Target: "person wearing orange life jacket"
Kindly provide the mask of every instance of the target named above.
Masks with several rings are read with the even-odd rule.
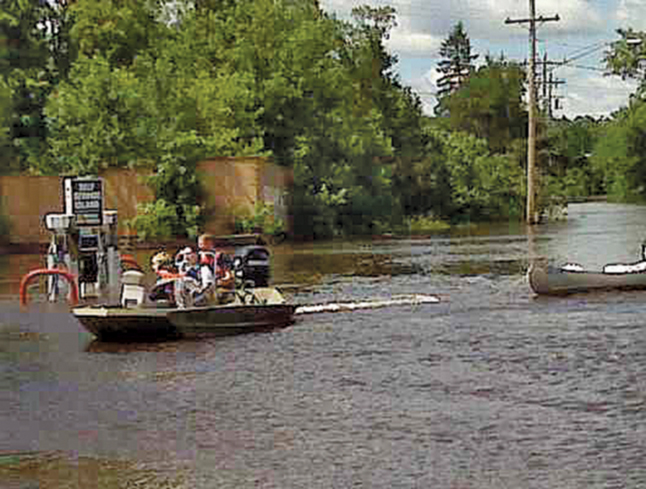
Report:
[[[198,239],[198,247],[200,254],[200,270],[201,284],[203,289],[209,287],[232,288],[234,284],[234,277],[232,272],[224,263],[222,253],[216,250],[215,241],[215,237],[208,234],[203,234]]]

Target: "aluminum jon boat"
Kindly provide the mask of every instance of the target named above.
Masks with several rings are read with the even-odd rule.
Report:
[[[602,290],[617,290],[646,289],[646,260],[638,263],[623,265],[606,265],[602,271],[588,271],[575,264],[569,264],[562,267],[551,267],[543,268],[532,264],[527,273],[531,289],[538,295],[561,295]]]
[[[135,307],[124,307],[117,305],[84,306],[72,309],[72,313],[86,329],[100,339],[110,341],[149,340],[184,337],[223,336],[258,331],[287,326],[293,323],[295,306],[287,303],[278,290],[271,287],[264,287],[235,292],[229,303],[197,307],[189,307],[181,309],[160,304],[145,304]]]

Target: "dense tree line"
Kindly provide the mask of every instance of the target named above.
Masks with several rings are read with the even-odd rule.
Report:
[[[644,97],[646,86],[646,73],[643,62],[646,56],[646,33],[620,29],[617,32],[619,39],[612,43],[611,48],[607,51],[605,60],[608,73],[636,80],[638,84],[636,90],[627,102],[627,106],[615,112],[603,123],[591,158],[592,168],[599,177],[601,189],[612,199],[622,201],[645,202],[646,198],[646,104]]]
[[[624,106],[609,116],[596,120],[585,116],[550,128],[546,147],[552,171],[548,191],[580,196],[606,194],[610,200],[628,202],[646,202],[646,102],[644,96],[646,85],[646,73],[643,61],[646,57],[646,33],[627,29],[618,29],[618,40],[613,42],[605,55],[606,74],[637,80],[637,87]]]
[[[393,8],[356,7],[351,21],[342,21],[322,11],[317,0],[137,0],[73,1],[7,0],[0,6],[0,165],[3,173],[94,174],[109,166],[152,169],[150,183],[158,199],[142,207],[135,224],[149,235],[193,235],[199,232],[204,214],[194,165],[208,156],[264,155],[294,170],[295,182],[292,199],[294,233],[300,237],[328,237],[340,234],[363,234],[403,229],[412,216],[456,222],[477,219],[504,219],[523,215],[526,109],[523,102],[524,70],[516,63],[489,57],[476,69],[464,27],[459,23],[443,45],[447,62],[440,65],[451,86],[440,98],[437,118],[423,116],[419,98],[395,74],[396,59],[384,46],[397,18]],[[602,161],[588,165],[593,123],[565,122],[544,130],[543,149],[548,187],[555,192],[596,192],[617,181],[601,174]],[[573,153],[569,145],[581,138],[585,141]],[[452,77],[452,62],[461,75]]]
[[[5,108],[0,134],[3,172],[94,174],[107,166],[152,168],[156,201],[143,207],[137,225],[166,234],[197,233],[201,223],[199,187],[195,172],[196,162],[210,155],[265,155],[295,170],[294,221],[296,234],[317,236],[370,231],[377,222],[389,222],[397,216],[398,197],[392,191],[392,158],[417,153],[421,143],[421,108],[418,98],[400,84],[392,70],[395,60],[383,46],[396,17],[392,8],[356,8],[353,22],[343,22],[322,12],[317,1],[240,0],[236,1],[86,0],[47,3],[36,0],[3,1],[0,28],[5,53],[0,86],[0,104]]]

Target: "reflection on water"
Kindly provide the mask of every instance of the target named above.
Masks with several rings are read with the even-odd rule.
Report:
[[[583,203],[571,206],[569,221],[527,229],[521,225],[474,227],[435,237],[280,246],[273,249],[274,278],[297,304],[356,303],[417,294],[441,296],[440,304],[415,303],[346,312],[299,315],[292,328],[237,337],[129,345],[95,342],[60,305],[39,304],[22,314],[15,297],[0,303],[0,482],[9,487],[189,487],[193,488],[412,487],[498,488],[502,487],[585,488],[638,487],[646,480],[646,341],[643,292],[583,294],[554,299],[533,296],[523,273],[532,259],[556,263],[574,260],[591,269],[609,262],[636,260],[645,234],[646,207]],[[16,280],[27,263],[37,262],[39,257],[0,258],[5,281]],[[69,486],[69,480],[90,482]]]
[[[538,228],[537,237],[546,236],[551,239],[546,243],[537,243],[538,254],[561,263],[568,261],[580,263],[586,268],[594,268],[601,269],[603,265],[609,262],[634,262],[640,258],[642,242],[646,239],[646,209],[642,206],[622,204],[589,203],[571,206],[569,222],[549,225],[544,228]]]

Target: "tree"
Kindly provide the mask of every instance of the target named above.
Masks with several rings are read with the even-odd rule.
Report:
[[[545,163],[543,167],[548,186],[547,193],[554,196],[582,197],[602,193],[603,174],[597,171],[590,163],[590,157],[599,135],[600,122],[590,117],[578,117],[573,120],[564,119],[551,121],[546,128],[545,139],[541,145],[541,155],[544,159]]]
[[[212,14],[196,16],[195,11],[187,12],[179,30],[157,21],[154,30],[158,37],[141,46],[132,46],[124,37],[122,46],[114,51],[111,43],[97,43],[105,32],[96,10],[79,6],[76,12],[78,24],[87,27],[74,33],[88,37],[92,49],[82,53],[74,64],[69,80],[62,83],[48,101],[47,112],[51,127],[50,159],[42,162],[43,171],[93,174],[106,167],[145,166],[154,170],[150,181],[158,201],[142,208],[141,220],[135,222],[149,229],[170,230],[173,235],[197,234],[200,223],[200,194],[195,167],[197,162],[209,156],[226,155],[262,154],[258,138],[253,136],[254,112],[252,108],[251,81],[248,75],[222,63],[212,50],[222,50],[221,45],[212,46],[206,33],[220,31],[217,18]],[[145,26],[151,22],[150,16],[143,14],[127,20],[134,23],[138,17]],[[98,11],[106,15],[107,23],[115,14],[115,10]],[[97,31],[92,31],[90,19],[97,25]],[[145,30],[131,26],[136,33]]]
[[[634,100],[626,109],[618,113],[613,120],[605,124],[595,145],[592,157],[593,170],[603,176],[603,185],[610,198],[621,201],[643,201],[646,197],[646,103],[640,100]]]
[[[477,59],[478,54],[471,54],[471,48],[470,41],[462,23],[460,20],[454,27],[447,38],[442,42],[439,53],[443,59],[439,62],[437,70],[441,75],[437,83],[438,89],[438,97],[440,100],[445,96],[455,92],[464,82],[474,70],[473,62]]]
[[[488,141],[491,152],[505,152],[513,140],[525,137],[527,115],[523,100],[525,75],[523,70],[518,64],[501,59],[497,60],[487,56],[486,64],[473,73],[462,85],[451,94],[447,94],[441,102],[448,114],[452,130],[466,131]]]
[[[595,145],[592,160],[593,170],[603,175],[605,189],[610,197],[619,200],[644,200],[646,196],[646,160],[644,156],[646,149],[646,105],[643,99],[646,88],[646,71],[644,63],[646,56],[646,33],[629,29],[617,29],[620,39],[612,43],[610,49],[605,55],[606,68],[608,73],[637,80],[639,84],[637,91],[631,96],[627,107],[613,114],[613,119],[605,124],[602,129],[602,134]]]
[[[103,0],[99,2],[95,0],[78,0],[72,4],[71,9],[75,19],[74,25],[71,29],[71,36],[81,54],[87,57],[99,55],[108,60],[111,66],[123,66],[131,64],[138,52],[145,52],[156,42],[160,30],[163,26],[158,20],[161,12],[159,3],[153,0]]]
[[[627,29],[617,29],[617,33],[620,37],[620,39],[611,43],[610,48],[605,54],[604,61],[606,65],[606,69],[609,74],[620,75],[622,79],[631,78],[635,79],[643,83],[646,75],[646,71],[644,63],[646,56],[646,33],[639,31],[634,31],[631,28]]]
[[[297,234],[320,237],[344,233],[370,232],[399,213],[402,186],[394,189],[393,162],[405,156],[409,162],[422,146],[421,105],[410,89],[402,87],[392,69],[396,59],[385,48],[384,41],[396,20],[392,8],[357,8],[353,24],[322,14],[317,0],[214,0],[174,2],[172,13],[159,1],[112,0],[101,4],[87,0],[78,0],[74,7],[76,22],[72,37],[80,50],[70,75],[48,99],[47,114],[50,125],[50,158],[39,163],[42,172],[94,173],[107,166],[147,166],[155,171],[151,182],[158,202],[143,208],[138,222],[145,230],[170,230],[175,234],[194,233],[199,223],[201,209],[195,165],[200,158],[217,155],[266,155],[294,170],[294,221]]]
[[[24,170],[42,158],[46,151],[47,130],[43,110],[48,96],[60,80],[65,77],[73,54],[68,42],[69,20],[67,2],[62,0],[44,2],[37,0],[8,0],[3,2],[0,12],[0,102],[3,114],[0,121],[0,162],[3,172],[14,172]]]
[[[422,149],[411,158],[401,158],[396,161],[394,183],[396,193],[400,196],[404,214],[408,216],[423,215],[430,215],[441,218],[450,219],[455,209],[452,202],[450,176],[444,153],[444,140],[447,133],[447,129],[440,127],[442,120],[426,118],[423,122],[422,133]]]
[[[411,167],[412,171],[404,172],[410,196],[405,202],[407,215],[423,215],[458,222],[468,220],[488,220],[492,221],[522,216],[525,191],[525,184],[521,151],[514,147],[505,154],[492,154],[487,141],[463,131],[452,131],[445,128],[441,118],[428,119],[425,129],[426,145],[423,156]]]

